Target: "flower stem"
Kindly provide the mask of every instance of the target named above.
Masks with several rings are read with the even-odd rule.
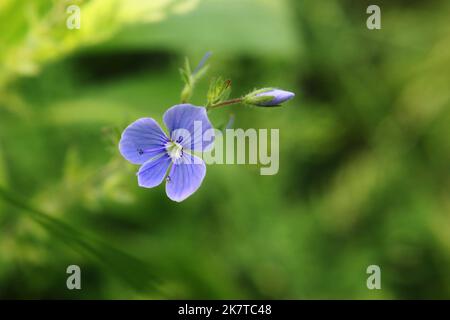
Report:
[[[236,104],[242,102],[243,98],[234,98],[236,99],[232,99],[228,100],[215,104],[207,106],[207,110],[209,111],[209,110],[224,106],[229,105]]]

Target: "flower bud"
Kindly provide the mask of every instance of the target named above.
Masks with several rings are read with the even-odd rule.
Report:
[[[243,101],[248,104],[252,105],[261,106],[265,107],[278,106],[287,101],[293,98],[295,94],[291,92],[278,89],[274,88],[265,88],[258,90],[254,91],[244,97]]]

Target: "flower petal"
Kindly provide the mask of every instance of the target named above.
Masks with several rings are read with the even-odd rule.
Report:
[[[184,153],[182,157],[177,160],[173,165],[167,178],[166,189],[167,196],[173,201],[180,202],[184,200],[195,192],[200,186],[206,174],[206,166],[203,160],[193,155],[186,153]]]
[[[179,104],[181,105],[176,105],[168,109],[165,113],[163,117],[164,122],[169,131],[169,134],[172,140],[181,143],[185,149],[200,151],[205,151],[212,145],[214,138],[209,141],[203,141],[203,134],[208,130],[213,128],[209,120],[206,112],[206,108],[196,106],[189,104]]]
[[[163,181],[167,171],[172,161],[170,157],[166,154],[161,156],[150,160],[143,164],[140,168],[137,174],[138,176],[138,182],[139,186],[147,188],[151,188],[159,185]]]
[[[129,125],[123,132],[119,145],[120,152],[124,158],[134,164],[142,164],[154,157],[165,152],[165,143],[167,143],[168,139],[162,129],[154,119],[150,118],[141,118]]]

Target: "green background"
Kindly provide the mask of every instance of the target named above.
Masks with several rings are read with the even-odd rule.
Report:
[[[42,1],[1,0],[0,8],[0,298],[92,298],[111,299],[227,298],[348,299],[450,298],[450,26],[448,22],[450,2],[445,1],[255,0],[140,0]],[[182,84],[178,70],[186,55],[195,65],[206,51],[214,51],[208,76],[198,84],[192,103],[204,105],[209,79],[216,74],[233,80],[233,98],[259,87],[273,86],[296,92],[296,97],[282,108],[247,108],[239,104],[212,112],[211,119],[218,126],[234,113],[236,128],[280,128],[280,170],[276,176],[261,176],[257,165],[210,165],[201,188],[182,204],[168,200],[163,185],[153,189],[138,188],[135,173],[138,168],[126,162],[117,151],[119,133],[136,118],[152,117],[159,121],[167,108],[178,103]],[[82,269],[82,291],[66,289],[66,268],[74,263]],[[81,7],[81,30],[66,29],[66,6],[75,3]],[[368,290],[366,268],[373,264],[381,266],[382,290]],[[382,30],[367,30],[367,5],[380,5]]]

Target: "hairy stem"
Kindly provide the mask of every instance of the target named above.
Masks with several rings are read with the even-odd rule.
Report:
[[[228,100],[215,104],[207,106],[207,109],[208,111],[216,108],[228,105],[236,104],[242,102],[243,98],[234,98],[236,99],[232,99]]]

